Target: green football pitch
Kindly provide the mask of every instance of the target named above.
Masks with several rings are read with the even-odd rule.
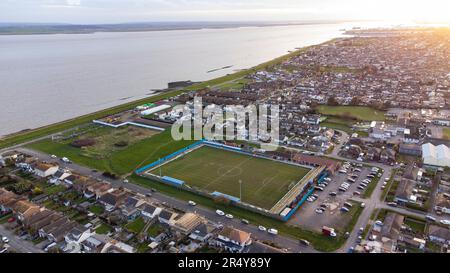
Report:
[[[183,181],[188,185],[209,192],[217,191],[226,194],[239,198],[242,191],[242,202],[254,205],[265,209],[269,209],[279,201],[289,190],[289,189],[310,171],[310,169],[266,159],[254,157],[231,151],[224,150],[207,146],[203,146],[186,154],[151,171],[152,174],[172,177]],[[240,187],[239,181],[242,182]]]

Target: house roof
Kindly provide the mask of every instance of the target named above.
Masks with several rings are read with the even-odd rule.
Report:
[[[187,212],[189,213],[186,213],[176,221],[175,226],[181,229],[186,232],[190,232],[191,231],[203,221],[203,218],[196,214]]]
[[[231,227],[224,227],[220,233],[218,234],[224,237],[228,238],[233,241],[240,243],[240,244],[248,242],[250,240],[251,234],[244,231],[239,230]]]
[[[435,225],[431,225],[428,230],[428,235],[431,236],[437,237],[446,240],[450,241],[450,230],[447,228],[440,227]]]
[[[145,204],[141,206],[142,211],[147,212],[145,213],[153,214],[156,209],[156,207],[147,203],[145,203]]]
[[[44,163],[37,163],[35,167],[35,169],[39,170],[44,172],[51,168],[56,167],[58,166],[50,164]]]
[[[14,205],[13,210],[17,213],[22,213],[22,214],[27,212],[28,210],[33,209],[39,209],[39,206],[36,205],[28,201],[24,200],[18,200]]]
[[[403,225],[404,217],[405,216],[395,213],[390,212],[386,215],[381,232],[381,234],[385,237],[387,237],[393,240],[397,239],[400,233],[401,226]]]
[[[159,215],[159,219],[160,218],[167,220],[170,220],[172,217],[174,213],[170,212],[166,210],[162,210]]]

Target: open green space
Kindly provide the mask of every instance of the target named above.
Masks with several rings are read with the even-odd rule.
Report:
[[[332,116],[326,117],[325,116],[325,120],[319,124],[321,127],[325,127],[337,130],[343,131],[349,134],[350,135],[354,133],[356,133],[360,136],[364,137],[368,136],[368,132],[362,131],[356,131],[352,129],[352,126],[355,121],[353,120],[345,119],[337,117]]]
[[[258,214],[245,209],[233,206],[229,206],[215,202],[210,198],[189,192],[172,186],[147,179],[134,174],[134,175],[130,177],[130,182],[147,188],[151,188],[178,199],[187,201],[192,200],[198,204],[214,210],[219,209],[232,214],[237,218],[249,220],[251,224],[258,225],[262,225],[266,227],[272,227],[278,229],[279,233],[295,239],[305,239],[309,241],[315,249],[319,251],[330,252],[338,249],[345,243],[344,232],[352,230],[363,209],[359,206],[353,206],[350,212],[352,219],[344,230],[337,230],[338,234],[337,238],[328,237],[316,232],[305,229],[297,226],[289,225],[288,224],[269,217]]]
[[[90,207],[89,206],[89,211],[97,215],[99,215],[103,214],[104,210],[103,206],[95,204]]]
[[[85,149],[73,147],[68,143],[46,139],[27,145],[27,147],[60,157],[66,157],[76,163],[96,169],[100,171],[107,171],[119,175],[125,175],[140,167],[155,161],[188,145],[195,141],[175,141],[171,136],[170,129],[166,131],[138,141],[124,148],[109,152],[107,157],[98,157],[98,154],[86,153]],[[116,130],[111,128],[104,128],[105,132],[110,132]]]
[[[404,221],[404,224],[411,228],[414,231],[420,234],[423,234],[425,231],[426,226],[426,222],[422,221],[421,221],[407,217],[406,217]]]
[[[359,106],[337,106],[320,105],[316,109],[320,114],[329,116],[333,116],[342,118],[347,119],[353,119],[363,121],[381,121],[385,120],[384,112],[369,107]]]
[[[216,191],[239,198],[242,189],[242,201],[262,208],[269,209],[276,203],[299,181],[310,171],[310,169],[261,158],[254,157],[235,152],[214,148],[207,146],[203,146],[152,171],[155,175],[169,176],[183,181],[188,185],[209,193]]]
[[[445,139],[450,140],[450,128],[444,127],[443,129],[442,127],[442,132],[444,140]]]
[[[133,221],[127,224],[125,227],[127,230],[137,234],[140,233],[145,226],[145,222],[141,216]]]
[[[147,231],[147,233],[150,237],[154,238],[163,232],[164,232],[165,229],[160,225],[157,223],[155,223],[149,227]]]
[[[99,234],[107,234],[112,231],[112,227],[107,224],[104,223],[99,226],[99,227],[95,229],[95,232]]]

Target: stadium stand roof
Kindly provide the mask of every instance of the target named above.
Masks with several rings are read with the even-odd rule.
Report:
[[[172,184],[176,186],[182,186],[184,183],[184,181],[177,179],[167,176],[163,176],[162,179],[165,182]]]

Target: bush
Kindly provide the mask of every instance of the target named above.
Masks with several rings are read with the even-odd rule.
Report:
[[[118,178],[117,177],[117,175],[113,173],[106,171],[104,173],[103,171],[103,176],[114,179]]]
[[[116,143],[115,142],[114,146],[119,147],[124,147],[128,146],[128,142],[126,141],[120,141]]]
[[[74,147],[79,148],[91,146],[95,145],[96,142],[95,139],[89,138],[84,138],[86,139],[82,139],[74,140],[70,145]]]
[[[215,196],[217,197],[213,197],[215,198],[213,199],[216,204],[222,205],[229,206],[231,202],[230,200],[222,196]]]

